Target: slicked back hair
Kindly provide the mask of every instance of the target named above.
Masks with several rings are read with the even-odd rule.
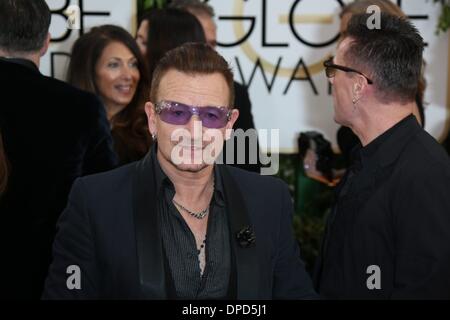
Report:
[[[224,77],[229,89],[229,99],[228,106],[233,108],[234,98],[234,93],[233,74],[229,65],[224,58],[208,45],[204,43],[187,43],[169,51],[163,56],[154,70],[150,94],[150,98],[153,103],[157,103],[159,85],[164,75],[170,70],[175,70],[190,75],[208,75],[218,73]]]

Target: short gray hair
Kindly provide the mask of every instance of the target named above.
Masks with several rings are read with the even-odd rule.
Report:
[[[8,52],[21,53],[38,51],[45,45],[51,21],[51,13],[47,3],[43,0],[0,0],[0,47]]]

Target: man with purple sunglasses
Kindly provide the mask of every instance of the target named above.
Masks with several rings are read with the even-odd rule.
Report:
[[[49,273],[43,298],[52,299],[300,299],[311,299],[316,297],[310,278],[304,268],[297,243],[293,235],[291,221],[293,208],[287,186],[282,181],[225,165],[215,163],[239,113],[231,104],[234,100],[233,75],[228,64],[216,51],[205,44],[190,43],[169,51],[160,61],[153,75],[150,101],[145,106],[149,129],[156,142],[144,159],[104,174],[78,179],[73,187],[68,205],[59,222],[59,230],[54,246],[54,260]]]

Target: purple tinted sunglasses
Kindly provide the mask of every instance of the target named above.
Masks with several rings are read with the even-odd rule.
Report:
[[[191,106],[176,102],[163,100],[155,104],[155,110],[156,112],[164,122],[175,125],[186,125],[194,114],[200,118],[204,127],[217,129],[225,127],[227,123],[231,118],[232,111],[226,107],[207,106],[201,107]]]

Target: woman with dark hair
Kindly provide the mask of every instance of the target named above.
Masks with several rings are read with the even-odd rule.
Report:
[[[96,94],[103,102],[111,128],[115,148],[121,164],[124,164],[141,159],[147,152],[151,143],[151,138],[147,129],[146,118],[144,110],[144,104],[148,100],[149,82],[144,60],[134,39],[125,29],[112,25],[106,25],[95,27],[89,32],[79,38],[74,44],[67,79],[69,83],[79,88]]]
[[[148,32],[149,26],[149,22],[153,20],[153,15],[157,14],[160,10],[158,9],[150,9],[146,11],[139,17],[138,24],[138,29],[136,35],[136,41],[142,54],[142,56],[145,56],[147,51]]]
[[[187,42],[197,42],[206,43],[205,35],[202,26],[195,16],[186,11],[171,8],[167,9],[155,9],[148,12],[142,17],[138,33],[137,40],[145,56],[150,76],[152,75],[156,65],[163,55],[170,50],[175,48]],[[147,37],[146,42],[142,41],[145,36],[145,31],[147,31]]]
[[[1,131],[0,134],[0,197],[6,189],[8,178],[8,167],[6,155],[4,149]]]

